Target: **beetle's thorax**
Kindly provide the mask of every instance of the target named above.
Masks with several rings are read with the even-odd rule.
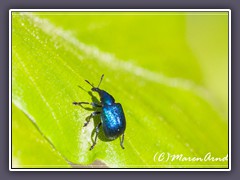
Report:
[[[108,93],[105,91],[98,88],[92,88],[92,91],[96,91],[99,95],[100,96],[101,104],[106,105],[111,105],[115,103],[115,101],[113,97]]]

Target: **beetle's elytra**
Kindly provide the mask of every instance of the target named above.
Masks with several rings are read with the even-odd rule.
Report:
[[[91,150],[93,149],[96,144],[97,139],[99,131],[99,128],[102,126],[104,134],[108,139],[113,140],[121,136],[121,139],[120,144],[123,150],[124,148],[123,144],[124,138],[124,132],[126,128],[126,121],[123,109],[120,103],[115,103],[114,99],[110,94],[105,91],[100,89],[99,87],[101,83],[104,76],[105,75],[102,75],[99,83],[97,87],[96,87],[87,80],[84,80],[93,87],[92,88],[91,90],[96,92],[99,94],[100,98],[100,104],[99,104],[92,102],[93,103],[85,102],[73,102],[74,105],[90,104],[94,107],[98,107],[102,110],[100,111],[93,111],[87,119],[85,125],[84,123],[84,127],[87,126],[90,121],[94,116],[99,115],[100,115],[101,121],[96,127],[95,129],[96,135],[93,143],[90,149]]]

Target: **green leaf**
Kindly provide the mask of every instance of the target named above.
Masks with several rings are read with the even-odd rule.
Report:
[[[194,167],[214,167],[227,168],[228,161],[159,161],[153,158],[162,153],[181,154],[187,157],[203,157],[210,152],[213,157],[225,157],[228,153],[228,138],[227,109],[223,114],[221,108],[226,105],[215,96],[214,90],[210,91],[205,85],[208,79],[202,71],[200,63],[188,45],[185,38],[187,13],[154,13],[147,15],[143,13],[136,15],[132,13],[62,13],[13,13],[12,20],[12,94],[13,104],[27,115],[35,123],[37,127],[61,155],[68,161],[76,164],[89,165],[98,159],[109,167],[148,167],[152,168],[159,167]],[[87,79],[95,84],[99,82],[101,74],[106,74],[100,87],[113,95],[116,101],[121,103],[124,109],[127,122],[124,145],[126,150],[121,149],[119,139],[112,141],[106,141],[102,131],[94,149],[89,151],[94,133],[94,128],[99,121],[98,117],[86,127],[82,127],[86,118],[92,112],[87,108],[73,106],[71,102],[78,101],[90,102],[98,98],[97,94],[92,95],[88,92],[91,87],[83,80]],[[227,90],[227,85],[219,82],[218,86]],[[16,136],[13,145],[16,149],[19,145],[14,143],[18,141]],[[46,160],[50,157],[45,154],[41,157]],[[224,14],[222,22],[227,25]],[[223,59],[223,63],[227,63],[227,59]],[[221,96],[227,97],[227,93]],[[228,34],[222,33],[224,37]],[[227,49],[223,49],[226,54]]]
[[[12,145],[13,143],[12,150],[12,167],[15,168],[23,168],[21,167],[28,168],[54,168],[52,167],[66,168],[70,167],[66,161],[61,155],[58,151],[56,151],[54,147],[38,129],[34,123],[30,118],[14,105],[12,105]]]

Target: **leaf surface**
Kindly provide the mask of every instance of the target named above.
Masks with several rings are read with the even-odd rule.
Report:
[[[13,13],[12,20],[12,93],[13,104],[30,118],[54,146],[58,152],[70,162],[83,165],[89,165],[98,159],[109,167],[202,167],[227,167],[228,161],[197,161],[159,161],[155,159],[160,153],[181,154],[187,157],[203,157],[210,152],[215,157],[225,157],[228,152],[228,129],[226,115],[222,114],[218,99],[203,85],[206,81],[198,61],[188,46],[185,39],[185,15],[170,15],[166,13],[162,16],[135,16],[131,14],[107,16],[100,13],[89,15],[82,13],[71,13],[67,15],[55,13]],[[86,118],[92,111],[86,106],[82,107],[71,105],[75,101],[95,102],[99,99],[98,95],[90,92],[91,87],[83,80],[87,79],[97,85],[100,79],[101,74],[106,74],[100,87],[113,95],[116,101],[121,103],[124,109],[127,122],[124,145],[126,150],[121,150],[119,138],[114,141],[107,141],[102,132],[94,149],[89,151],[94,135],[94,128],[100,120],[97,116],[87,127],[83,127]],[[17,147],[18,136],[12,145]],[[49,159],[49,155],[45,155],[41,158]],[[222,88],[227,88],[227,84],[223,84]]]

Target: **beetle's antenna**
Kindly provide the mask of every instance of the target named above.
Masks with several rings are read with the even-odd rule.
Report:
[[[97,88],[99,88],[100,85],[104,76],[104,74],[102,74],[100,81]]]
[[[94,88],[94,85],[92,84],[87,80],[85,80],[86,82]]]

